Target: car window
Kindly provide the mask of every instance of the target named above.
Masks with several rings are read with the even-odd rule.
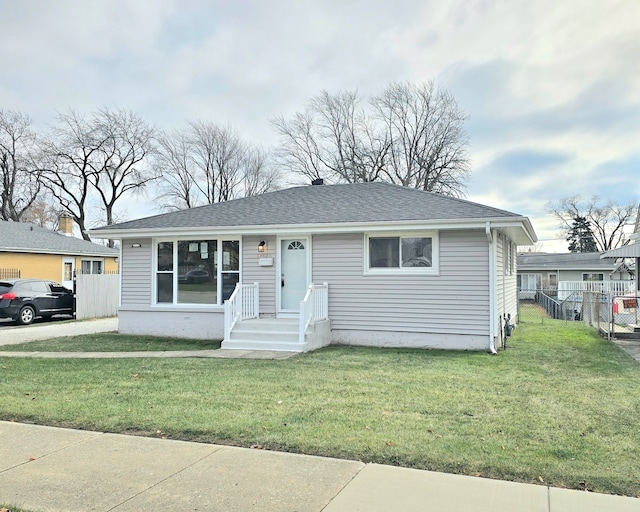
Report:
[[[64,287],[60,284],[55,282],[50,282],[49,284],[53,293],[68,293],[69,291],[68,289]]]
[[[38,293],[45,293],[45,294],[50,292],[49,288],[45,282],[41,281],[33,281],[29,283],[29,288],[31,292]]]
[[[0,283],[0,294],[6,293],[12,289],[12,285],[9,283]]]
[[[29,288],[28,283],[16,283],[11,291],[19,295],[28,295],[29,293]]]

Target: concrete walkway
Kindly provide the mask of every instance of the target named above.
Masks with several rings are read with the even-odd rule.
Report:
[[[640,362],[640,341],[635,340],[615,339],[610,340],[614,343],[628,354],[637,361]]]
[[[73,430],[0,421],[0,502],[39,512],[196,510],[201,511],[297,511],[352,512],[361,511],[514,512],[639,512],[640,499],[591,493],[526,484],[446,474],[351,461],[225,446]]]

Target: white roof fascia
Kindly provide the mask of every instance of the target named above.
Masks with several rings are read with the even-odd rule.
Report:
[[[485,229],[485,222],[490,222],[493,228],[509,228],[522,230],[525,237],[533,242],[537,240],[529,222],[525,217],[455,220],[448,221],[444,220],[430,221],[421,220],[396,222],[392,221],[373,223],[369,222],[351,223],[274,225],[190,227],[181,227],[154,229],[135,229],[89,230],[90,235],[97,238],[125,239],[147,237],[204,236],[214,233],[222,235],[226,234],[243,235],[257,234],[262,235],[279,234],[283,235],[305,233],[315,234],[330,233],[342,233],[358,231],[367,232],[400,230]]]
[[[640,242],[635,242],[635,243],[620,247],[616,249],[610,250],[605,252],[600,256],[602,259],[607,258],[640,258]]]
[[[118,257],[118,253],[115,249],[113,254],[100,253],[96,252],[84,252],[82,253],[74,251],[46,250],[23,248],[5,247],[1,247],[0,252],[24,253],[37,254],[62,255],[65,256],[76,256],[81,257],[85,256],[100,257]]]

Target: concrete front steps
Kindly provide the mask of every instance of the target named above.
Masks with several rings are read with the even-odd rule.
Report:
[[[299,340],[299,318],[260,318],[240,321],[233,327],[229,339],[222,340],[221,349],[259,350],[305,352],[329,344],[330,340],[330,324],[328,319],[310,326],[305,334],[305,340],[301,344]]]

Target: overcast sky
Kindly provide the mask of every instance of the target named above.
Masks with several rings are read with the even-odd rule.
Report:
[[[545,203],[576,194],[594,195],[626,202],[640,201],[640,0],[290,0],[240,0],[223,2],[212,0],[0,0],[0,108],[24,111],[42,125],[52,122],[56,112],[73,108],[85,113],[103,107],[131,109],[156,126],[166,129],[182,127],[185,120],[202,119],[233,126],[248,141],[267,146],[277,141],[268,119],[304,109],[306,101],[324,89],[330,92],[357,89],[364,96],[378,92],[392,81],[433,81],[451,92],[469,117],[467,124],[473,173],[466,198],[530,217],[540,240],[554,239],[557,225],[545,212]],[[130,218],[153,212],[153,206],[143,204],[128,211]],[[546,247],[566,251],[565,243]]]

